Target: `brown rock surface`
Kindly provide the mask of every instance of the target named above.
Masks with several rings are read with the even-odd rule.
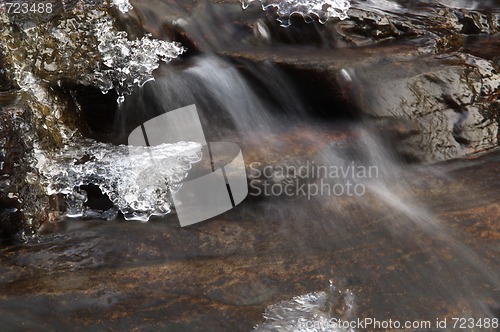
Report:
[[[461,315],[475,307],[475,300],[496,309],[499,304],[498,285],[491,282],[485,271],[498,272],[498,242],[496,222],[498,218],[498,152],[480,158],[424,167],[411,176],[412,190],[402,192],[408,202],[414,193],[420,203],[430,207],[427,213],[438,216],[447,234],[430,234],[403,215],[396,217],[374,196],[363,197],[361,202],[353,198],[319,198],[309,201],[301,197],[249,198],[237,208],[211,220],[181,229],[173,216],[145,224],[136,222],[66,221],[54,232],[24,246],[1,245],[0,310],[3,324],[7,329],[44,330],[61,329],[100,330],[233,331],[248,331],[263,319],[262,313],[267,305],[305,293],[326,289],[330,279],[342,289],[350,289],[355,294],[356,316],[401,319],[431,319]],[[465,243],[485,264],[467,262],[461,243]],[[453,242],[448,242],[447,237],[453,233]]]

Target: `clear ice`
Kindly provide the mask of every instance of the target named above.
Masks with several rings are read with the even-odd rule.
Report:
[[[286,27],[290,25],[290,16],[294,14],[302,15],[307,20],[311,20],[315,17],[317,17],[320,23],[324,23],[328,20],[334,18],[338,18],[342,20],[348,18],[348,11],[350,7],[350,2],[347,0],[260,0],[263,10],[267,10],[270,6],[276,8],[279,16],[278,21],[280,21],[282,26]],[[244,10],[248,7],[249,3],[256,0],[241,0]]]
[[[201,144],[189,142],[181,142],[174,144],[165,144],[149,147],[125,146],[126,145],[114,146],[79,137],[67,143],[64,148],[48,156],[39,150],[36,155],[38,162],[37,167],[40,173],[48,195],[62,194],[66,196],[67,208],[66,215],[70,217],[86,217],[112,219],[116,217],[118,210],[123,213],[125,219],[147,221],[153,215],[165,215],[170,212],[171,203],[170,194],[181,186],[181,182],[187,174],[193,163],[201,160]],[[90,210],[85,204],[87,197],[86,192],[79,187],[92,184],[99,187],[102,193],[106,194],[115,207],[98,215],[98,211]]]
[[[97,37],[97,50],[102,62],[97,64],[92,72],[85,74],[79,79],[80,83],[99,87],[104,94],[115,88],[119,95],[130,92],[134,86],[139,86],[152,79],[152,72],[159,67],[159,62],[167,62],[187,51],[178,43],[154,39],[147,35],[139,39],[129,40],[125,31],[116,31],[111,20],[100,12],[96,12],[86,33]],[[54,33],[59,35],[62,42],[69,40],[70,34],[75,32],[70,28],[68,31],[68,25],[64,24],[55,28]]]
[[[345,320],[350,319],[353,312],[354,304],[354,295],[349,290],[341,291],[337,291],[334,286],[331,286],[329,291],[312,293],[294,297],[292,300],[278,302],[267,307],[264,314],[265,322],[258,325],[254,328],[254,332],[288,331],[301,332],[349,332],[353,330],[336,325],[332,318],[336,318],[340,320]]]
[[[11,65],[13,82],[30,96],[29,103],[33,111],[33,130],[24,134],[35,137],[40,134],[43,138],[33,143],[33,156],[29,159],[47,195],[63,194],[67,203],[66,214],[71,217],[93,217],[113,219],[120,210],[125,218],[146,221],[153,215],[164,215],[170,212],[170,193],[180,186],[180,182],[186,175],[192,164],[200,158],[201,151],[197,143],[182,142],[149,147],[114,146],[82,138],[74,127],[63,122],[66,104],[51,93],[54,86],[77,83],[97,87],[104,93],[114,89],[119,94],[119,100],[134,87],[154,78],[151,73],[163,62],[167,62],[186,51],[179,43],[157,40],[148,35],[133,40],[129,39],[126,32],[117,30],[114,26],[114,20],[108,11],[100,9],[97,1],[76,1],[72,3],[63,3],[65,11],[57,16],[36,20],[23,20],[0,12],[0,39],[6,42],[0,43],[0,52]],[[107,211],[95,211],[86,206],[87,194],[80,186],[97,185],[115,206]],[[122,12],[127,12],[132,8],[128,0],[113,0],[112,5]]]
[[[117,7],[121,12],[125,13],[132,9],[134,9],[133,8],[129,2],[129,0],[113,0],[113,5]]]
[[[93,7],[86,2],[86,6],[81,7],[75,6],[60,17],[38,23],[33,26],[26,26],[30,21],[15,22],[16,17],[11,17],[0,13],[0,19],[6,24],[4,32],[15,31],[9,27],[9,23],[21,27],[17,43],[9,42],[13,45],[4,45],[0,46],[8,56],[12,53],[13,67],[17,69],[15,76],[21,88],[27,88],[22,84],[23,77],[31,73],[35,76],[51,84],[68,81],[98,87],[104,94],[115,88],[119,96],[129,93],[134,86],[138,86],[153,78],[152,72],[159,67],[160,62],[169,62],[187,50],[179,43],[154,39],[149,35],[130,40],[126,32],[117,30],[114,26],[115,19],[106,11],[98,9],[96,3]],[[125,13],[132,8],[127,0],[114,0],[113,5]],[[22,63],[17,63],[17,59],[22,58]]]

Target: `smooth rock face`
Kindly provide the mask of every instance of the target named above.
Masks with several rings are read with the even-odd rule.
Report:
[[[363,90],[359,92],[360,98],[360,109],[371,115],[381,118],[399,118],[407,120],[418,128],[419,133],[405,142],[409,147],[408,152],[422,160],[446,160],[476,153],[498,146],[498,103],[493,96],[500,91],[500,77],[490,63],[485,60],[461,54],[454,54],[440,59],[415,59],[415,64],[394,61],[376,66],[377,70],[366,68],[354,69],[354,77],[362,82]]]
[[[347,105],[351,112],[381,121],[382,125],[388,120],[400,120],[407,127],[412,128],[410,135],[402,141],[398,148],[402,153],[416,160],[427,161],[448,160],[484,151],[498,146],[498,119],[499,105],[497,98],[500,88],[500,77],[491,61],[461,53],[452,53],[448,55],[418,54],[414,49],[390,45],[378,47],[372,51],[366,48],[334,50],[330,52],[320,51],[309,57],[307,51],[288,53],[288,49],[276,49],[274,53],[267,51],[232,51],[223,53],[240,62],[255,61],[267,61],[270,57],[274,57],[273,61],[297,79],[300,91],[308,91],[307,99],[323,101],[317,106],[332,117],[343,115],[342,105]]]

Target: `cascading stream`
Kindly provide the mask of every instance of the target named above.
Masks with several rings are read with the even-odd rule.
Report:
[[[183,142],[144,147],[106,144],[85,138],[63,116],[66,107],[53,92],[54,87],[64,87],[63,81],[92,86],[105,93],[115,90],[119,95],[114,129],[122,142],[132,129],[164,113],[192,104],[196,104],[208,141],[230,138],[243,146],[243,153],[256,158],[272,147],[278,152],[262,162],[273,169],[273,175],[258,184],[271,184],[276,187],[317,184],[330,188],[348,181],[365,189],[361,197],[257,197],[251,206],[278,217],[284,237],[296,240],[296,253],[313,251],[317,244],[306,240],[308,232],[328,234],[333,242],[361,247],[364,241],[359,218],[377,225],[378,245],[417,252],[418,257],[405,257],[400,269],[410,275],[419,275],[421,283],[413,286],[403,276],[394,282],[417,289],[438,289],[443,305],[457,304],[462,316],[468,318],[495,317],[490,306],[482,301],[488,290],[497,290],[500,283],[494,269],[490,269],[450,226],[441,222],[429,203],[418,198],[414,186],[424,174],[435,170],[434,165],[410,165],[387,143],[385,127],[378,128],[376,112],[373,96],[359,92],[363,87],[347,65],[308,90],[308,96],[299,88],[307,85],[299,79],[315,72],[300,60],[304,53],[286,53],[283,62],[262,61],[254,54],[243,60],[223,51],[241,30],[224,26],[221,30],[232,34],[219,36],[225,42],[196,41],[204,34],[203,25],[191,27],[199,14],[211,23],[211,11],[170,21],[167,27],[201,49],[178,62],[178,66],[159,65],[187,52],[180,44],[156,39],[149,35],[131,41],[125,32],[117,31],[108,12],[91,10],[83,14],[76,9],[76,16],[18,31],[11,26],[0,31],[3,40],[12,35],[29,37],[30,43],[21,45],[27,55],[23,61],[18,61],[17,50],[9,44],[1,46],[13,70],[13,81],[27,98],[33,117],[29,126],[20,127],[15,114],[4,122],[14,121],[13,129],[26,130],[30,136],[26,149],[29,166],[24,179],[40,183],[47,195],[63,195],[67,206],[62,217],[116,219],[120,212],[125,219],[147,221],[153,216],[164,216],[172,212],[171,195],[181,184],[194,164],[202,159],[199,142]],[[489,23],[482,26],[484,33],[493,33],[498,27],[492,17],[466,13],[460,19],[448,1],[439,1],[438,8],[420,13],[406,1],[284,1],[261,1],[264,10],[274,8],[282,25],[287,27],[293,14],[325,22],[332,19],[337,25],[324,25],[335,32],[335,43],[359,46],[374,45],[407,34],[412,36],[408,44],[426,43],[414,53],[426,55],[452,48],[453,35],[461,31],[460,20]],[[332,329],[327,323],[332,319],[353,319],[364,294],[331,280],[328,291],[304,294],[270,305],[254,331],[349,331],[353,329]],[[490,107],[498,96],[498,76],[493,58],[477,66],[476,58],[466,57],[464,92],[471,94],[467,107],[473,108],[488,135],[495,138],[496,123],[479,117],[493,108],[475,108],[478,101]],[[333,116],[319,120],[309,114],[307,99],[312,100],[324,81],[339,87],[322,107],[335,111],[337,101],[351,99],[352,112],[364,111],[357,119],[339,120]],[[301,178],[298,174],[278,174],[276,166],[293,168],[310,167],[376,169],[376,176],[368,178],[347,174],[341,179],[324,177]],[[244,41],[264,53],[273,54],[272,40],[279,40],[280,34],[273,35],[261,16],[251,23],[258,32]],[[114,206],[102,212],[86,206],[89,197],[84,186],[96,185]],[[455,96],[443,94],[436,97],[436,113],[445,103],[452,118],[465,117],[468,113],[456,106]],[[440,36],[440,27],[422,32],[428,19],[437,17],[450,24],[451,36]],[[297,134],[313,148],[298,157],[289,137]],[[329,54],[311,54],[324,70],[341,52]],[[460,149],[465,139],[457,134],[463,121],[450,130]],[[340,131],[339,139],[320,133],[330,125]],[[112,1],[122,13],[131,9],[128,1]],[[301,318],[325,328],[313,329],[298,325]],[[374,63],[369,71],[377,71],[381,62],[393,64],[391,56]],[[302,72],[296,82],[290,82],[290,67]],[[397,73],[400,64],[413,58],[406,54],[391,68]],[[479,8],[478,2],[460,1],[462,8]],[[428,81],[439,86],[439,79],[424,73]],[[88,58],[73,57],[87,47]],[[458,278],[463,270],[473,271],[471,277]],[[202,295],[215,297],[219,306],[220,291]],[[450,63],[457,63],[462,55],[453,53]],[[491,148],[496,141],[485,140],[484,149]],[[431,8],[428,1],[419,1],[423,9]],[[366,76],[366,80],[387,75],[378,71],[378,76]],[[367,23],[361,29],[352,28],[359,22]],[[335,277],[337,267],[326,267]],[[225,239],[222,246],[229,247],[231,241]],[[371,51],[360,47],[359,52],[365,54]],[[48,47],[59,42],[59,50]],[[469,83],[471,76],[481,83]],[[434,178],[449,177],[445,172]],[[408,315],[419,314],[406,308]],[[404,12],[412,19],[402,20]],[[72,63],[61,61],[71,57]],[[410,87],[418,89],[418,81]],[[58,124],[58,132],[50,131]]]

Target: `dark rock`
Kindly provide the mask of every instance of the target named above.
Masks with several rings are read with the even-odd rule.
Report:
[[[380,63],[374,68],[365,67],[354,72],[357,78],[363,81],[363,90],[359,92],[363,105],[362,110],[379,118],[388,117],[402,118],[415,123],[419,128],[420,134],[414,137],[415,141],[407,143],[413,146],[413,153],[421,159],[434,160],[450,159],[479,152],[496,147],[498,143],[498,120],[497,107],[494,98],[500,88],[500,78],[496,73],[491,62],[459,53],[440,58],[415,58],[412,63],[397,60]]]
[[[25,241],[27,237],[33,235],[35,231],[44,221],[48,220],[48,199],[40,182],[38,171],[33,163],[34,157],[35,131],[32,125],[32,116],[30,108],[13,107],[0,107],[0,148],[1,152],[0,159],[0,227],[9,235],[20,241]]]
[[[418,50],[410,46],[390,45],[384,47],[329,50],[322,51],[316,50],[311,54],[312,50],[299,52],[290,48],[277,48],[260,51],[223,52],[223,54],[237,61],[272,61],[287,72],[316,80],[314,85],[308,84],[306,78],[300,80],[299,91],[309,91],[305,98],[311,100],[323,100],[315,107],[338,117],[347,111],[354,115],[365,114],[380,120],[387,119],[398,119],[408,122],[406,126],[414,128],[412,137],[407,137],[400,147],[401,152],[422,160],[440,160],[454,158],[479,152],[496,147],[498,143],[498,107],[496,101],[500,86],[500,79],[491,61],[460,53],[455,53],[445,56],[430,54],[418,54]]]

